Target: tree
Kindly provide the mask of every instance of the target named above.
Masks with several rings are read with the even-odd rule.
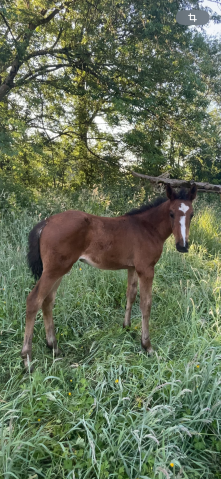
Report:
[[[31,169],[33,164],[44,180],[42,184],[64,185],[75,175],[75,183],[82,179],[89,185],[103,176],[117,173],[122,163],[124,151],[128,149],[139,158],[142,168],[146,168],[157,174],[166,167],[178,168],[203,134],[208,120],[207,107],[212,98],[221,94],[218,79],[220,47],[218,43],[212,43],[202,35],[195,35],[185,27],[176,23],[175,18],[177,10],[185,7],[185,1],[171,2],[144,0],[135,3],[129,0],[75,0],[63,3],[35,0],[28,2],[11,0],[0,11],[0,27],[2,34],[0,47],[0,70],[1,74],[0,97],[2,141],[4,145],[1,161],[4,169],[13,170],[13,152],[17,154],[16,161],[20,161],[22,166]],[[132,128],[127,134],[116,137],[99,131],[94,118],[100,113],[110,125],[118,125],[123,118]],[[32,153],[30,162],[23,156],[24,144]],[[33,174],[26,171],[26,181],[32,181]],[[199,3],[194,0],[193,6]]]

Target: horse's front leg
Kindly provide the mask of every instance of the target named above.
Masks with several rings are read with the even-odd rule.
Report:
[[[151,309],[152,299],[152,286],[154,274],[154,268],[149,268],[145,273],[139,274],[140,296],[140,306],[142,314],[142,331],[141,344],[144,349],[149,353],[147,354],[153,354],[153,349],[151,345],[149,333],[149,321]]]
[[[137,293],[137,289],[138,277],[135,268],[128,268],[128,276],[127,297],[127,302],[125,316],[123,327],[130,327],[131,323],[131,314],[132,306],[136,298]]]

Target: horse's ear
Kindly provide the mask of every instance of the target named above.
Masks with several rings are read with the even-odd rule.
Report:
[[[188,195],[188,199],[192,202],[196,197],[197,192],[197,188],[196,184],[193,184],[190,189]]]
[[[176,199],[176,193],[173,189],[170,184],[167,184],[166,187],[166,193],[168,198],[172,201]]]

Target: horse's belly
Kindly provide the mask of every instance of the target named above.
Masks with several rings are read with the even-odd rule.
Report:
[[[117,262],[109,258],[104,259],[98,262],[93,258],[93,260],[90,256],[86,255],[82,255],[79,259],[80,261],[85,263],[96,268],[104,270],[111,270],[126,269],[131,266],[133,266],[132,262],[130,261],[122,262],[121,261]]]
[[[82,262],[94,267],[99,268],[100,268],[99,264],[94,261],[88,256],[82,256],[78,259]]]

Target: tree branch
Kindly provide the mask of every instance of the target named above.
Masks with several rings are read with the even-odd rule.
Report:
[[[135,171],[130,171],[133,176],[143,178],[149,180],[151,183],[156,184],[169,184],[173,187],[185,187],[189,188],[194,184],[195,184],[200,192],[207,192],[217,193],[221,194],[221,185],[218,185],[210,184],[206,182],[196,182],[192,180],[183,180],[173,179],[161,177],[155,177],[138,173],[134,172]]]
[[[60,8],[57,8],[50,13],[47,17],[42,19],[35,24],[35,26],[33,23],[34,29],[38,26],[43,25],[44,25],[54,18],[59,11],[63,8],[63,4]]]
[[[13,62],[11,68],[11,69],[7,77],[0,87],[0,102],[7,93],[9,91],[15,86],[13,82],[15,77],[16,76],[20,66],[20,61],[19,63],[18,55]]]
[[[25,75],[19,80],[15,86],[21,86],[28,83],[29,81],[34,79],[40,74],[44,73],[48,73],[53,72],[61,68],[71,66],[68,64],[60,64],[56,65],[50,64],[49,65],[45,65],[36,70],[32,72],[30,72]]]
[[[1,11],[0,14],[2,17],[4,21],[4,22],[6,25],[9,31],[10,32],[16,46],[17,46],[17,42],[13,34],[9,24],[6,18],[5,17]]]
[[[100,160],[104,162],[108,162],[107,163],[109,162],[103,158],[95,153],[90,149],[86,143],[84,143],[88,151],[95,157]]]
[[[57,38],[54,43],[52,47],[53,50],[59,41],[63,31],[63,29],[61,26],[57,37]]]
[[[74,3],[75,0],[71,1],[67,1],[60,5],[60,7],[56,8],[45,18],[39,20],[28,25],[28,32],[24,33],[23,40],[19,46],[20,48],[22,45],[24,52],[28,49],[29,42],[34,31],[38,26],[47,24],[64,8],[69,6]],[[24,53],[21,56],[17,55],[15,59],[13,60],[12,64],[11,69],[5,80],[0,87],[0,102],[6,94],[13,88],[15,87],[14,83],[14,79],[19,69],[24,62],[24,57],[25,57]],[[10,29],[9,25],[6,23],[7,27]],[[15,41],[13,36],[14,41],[18,44],[16,39]],[[3,17],[5,22],[4,15]]]
[[[48,55],[52,55],[59,53],[66,53],[69,49],[66,47],[58,49],[51,50],[54,48],[52,46],[51,48],[35,51],[31,53],[24,58],[24,61],[28,61],[30,59],[39,56]]]
[[[75,2],[74,1],[74,0],[73,1],[69,1],[65,2],[62,4],[57,8],[52,11],[47,17],[42,19],[35,24],[33,24],[34,28],[34,30],[37,26],[44,25],[54,18],[63,8],[68,7]],[[46,11],[47,13],[47,10]]]

